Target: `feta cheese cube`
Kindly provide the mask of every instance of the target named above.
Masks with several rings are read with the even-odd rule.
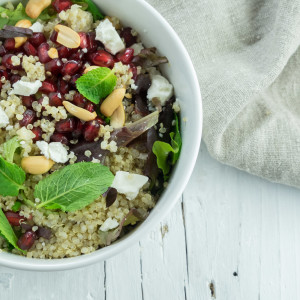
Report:
[[[9,119],[5,112],[2,108],[1,106],[0,108],[0,128],[5,128],[9,123]]]
[[[35,22],[31,27],[28,28],[31,29],[34,33],[43,32],[44,28],[44,25],[39,22]]]
[[[33,94],[36,94],[39,89],[42,85],[42,82],[38,80],[37,80],[34,82],[27,82],[20,80],[13,84],[13,90],[9,93],[10,95],[12,94],[24,96],[29,96]]]
[[[108,231],[109,230],[113,229],[119,226],[119,224],[117,220],[115,219],[113,219],[109,217],[109,218],[105,220],[105,222],[101,225],[100,230],[104,232]]]
[[[39,148],[41,152],[46,158],[51,159],[55,162],[60,163],[66,163],[68,160],[68,153],[64,146],[59,142],[53,142],[48,144],[47,142],[43,141],[37,141],[36,144],[38,148]]]
[[[99,23],[96,29],[96,40],[97,40],[101,41],[104,45],[107,51],[114,55],[119,52],[125,49],[125,46],[121,38],[115,28],[112,24],[108,19],[107,19]]]
[[[154,98],[158,99],[163,107],[167,101],[172,97],[173,93],[173,87],[166,78],[160,75],[156,74],[156,75],[151,76],[151,85],[147,93],[147,97],[151,102],[153,98]]]
[[[135,56],[139,54],[141,51],[142,50],[144,49],[144,45],[143,47],[142,43],[136,43],[132,45],[131,44],[130,48],[134,49],[134,54]]]
[[[118,192],[125,195],[128,200],[133,200],[138,194],[140,190],[148,181],[148,177],[142,175],[129,173],[130,172],[118,171],[114,179],[113,183],[111,187],[116,188]]]

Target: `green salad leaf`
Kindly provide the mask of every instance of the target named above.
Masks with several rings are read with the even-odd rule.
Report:
[[[7,240],[9,244],[11,244],[15,248],[23,252],[17,245],[17,237],[14,231],[8,221],[6,217],[1,208],[0,209],[0,234],[3,238]]]
[[[12,210],[14,212],[18,212],[20,210],[22,203],[18,201],[16,201],[12,207],[11,211]]]
[[[89,0],[72,0],[72,3],[77,4],[83,7],[83,9],[88,11],[92,13],[94,21],[100,20],[104,18],[104,17],[97,6],[93,1]]]
[[[76,82],[76,86],[78,90],[82,95],[93,103],[98,104],[101,100],[112,92],[115,86],[118,78],[114,75],[114,71],[108,68],[104,67],[99,67],[99,68],[92,70],[78,78]]]
[[[3,148],[4,152],[3,155],[6,161],[12,163],[14,158],[14,155],[16,151],[20,146],[20,143],[17,136],[15,136],[15,137],[11,139],[3,144]]]
[[[38,183],[35,188],[34,197],[40,199],[41,203],[37,205],[37,209],[44,207],[47,209],[59,209],[63,211],[74,211],[79,210],[90,204],[106,191],[112,184],[114,177],[109,168],[97,163],[83,162],[67,166],[53,173],[49,176]]]
[[[179,158],[180,153],[182,144],[182,141],[179,129],[179,123],[177,115],[175,115],[175,126],[174,131],[170,133],[171,143],[171,144],[164,142],[160,141],[156,141],[154,142],[152,150],[155,155],[157,159],[157,165],[163,172],[165,179],[167,179],[167,175],[168,175],[171,169],[171,166],[173,166]]]
[[[24,189],[23,183],[24,183],[26,175],[24,171],[18,166],[15,164],[11,163],[7,161],[0,155],[0,183],[1,181],[0,190],[0,195],[5,196],[16,196],[19,194],[19,190]]]

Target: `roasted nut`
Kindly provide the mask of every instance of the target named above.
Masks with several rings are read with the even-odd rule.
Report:
[[[26,13],[30,18],[34,19],[38,18],[42,11],[46,8],[51,4],[51,0],[29,0],[29,1],[26,6],[26,10],[25,8]]]
[[[28,19],[24,19],[19,21],[18,21],[15,26],[18,27],[24,28],[28,28],[32,26],[32,25],[31,21],[27,20]],[[14,38],[15,40],[15,48],[19,48],[20,47],[27,41],[27,37],[16,37]]]
[[[59,57],[58,52],[56,48],[50,48],[48,52],[49,57],[53,59],[58,58]]]
[[[110,126],[112,126],[114,128],[120,128],[124,126],[125,120],[125,112],[123,104],[121,104],[113,113],[110,120]]]
[[[87,67],[84,71],[84,75],[85,74],[92,70],[99,68],[99,66],[91,66]]]
[[[63,104],[65,108],[69,113],[83,121],[90,121],[94,120],[97,116],[97,113],[95,112],[90,112],[87,110],[79,107],[67,101],[63,101]]]
[[[66,26],[58,24],[54,28],[56,32],[58,32],[57,38],[57,42],[61,44],[66,47],[71,48],[78,48],[80,45],[80,38],[79,34],[70,28]]]
[[[128,93],[126,93],[125,96],[127,99],[132,99],[132,94]]]
[[[118,88],[120,89],[115,89],[103,102],[100,108],[101,113],[107,117],[110,117],[113,113],[121,104],[126,92],[125,88]]]
[[[21,166],[24,171],[29,174],[38,175],[44,174],[50,170],[54,164],[54,162],[50,159],[48,159],[44,156],[31,156],[27,157],[24,157],[21,162]]]

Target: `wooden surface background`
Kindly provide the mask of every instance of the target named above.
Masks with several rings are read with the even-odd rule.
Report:
[[[47,273],[28,272],[9,269],[0,266],[0,300],[46,300],[50,299],[61,300],[142,300],[205,300],[215,299],[224,300],[296,300],[300,298],[300,191],[289,187],[271,183],[219,163],[209,157],[206,148],[202,146],[194,173],[183,195],[170,215],[139,242],[126,251],[106,261],[81,269],[63,272]]]

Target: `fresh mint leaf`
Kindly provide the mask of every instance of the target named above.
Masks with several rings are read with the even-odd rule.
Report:
[[[5,161],[1,155],[0,156],[0,183],[1,181],[0,190],[0,195],[3,196],[16,196],[19,194],[19,190],[24,188],[23,184],[25,180],[26,175],[24,171],[18,166],[12,163]]]
[[[75,4],[81,5],[83,8],[83,9],[88,11],[92,13],[94,21],[100,20],[104,18],[104,17],[101,13],[97,6],[93,1],[89,0],[80,0],[78,1],[76,0],[71,1]]]
[[[8,221],[6,217],[1,208],[0,209],[0,235],[5,238],[8,242],[10,244],[15,248],[23,252],[17,245],[17,237],[14,231]]]
[[[12,210],[14,212],[18,212],[20,210],[22,203],[18,201],[16,201],[12,207],[11,211]]]
[[[82,95],[93,103],[98,104],[100,100],[109,95],[113,90],[115,86],[118,78],[114,75],[114,71],[108,68],[104,67],[99,67],[99,68],[92,70],[78,78],[76,82],[76,86],[78,90]]]
[[[83,162],[67,166],[62,169],[55,172],[46,178],[39,182],[35,188],[34,197],[40,199],[41,203],[37,207],[38,209],[43,207],[47,209],[59,209],[63,211],[74,211],[79,210],[90,204],[106,191],[112,184],[114,177],[109,168],[97,163]]]
[[[3,154],[4,158],[7,162],[12,163],[13,161],[14,155],[16,151],[20,146],[20,141],[19,143],[18,138],[16,135],[15,137],[4,143],[3,146],[4,153]]]

